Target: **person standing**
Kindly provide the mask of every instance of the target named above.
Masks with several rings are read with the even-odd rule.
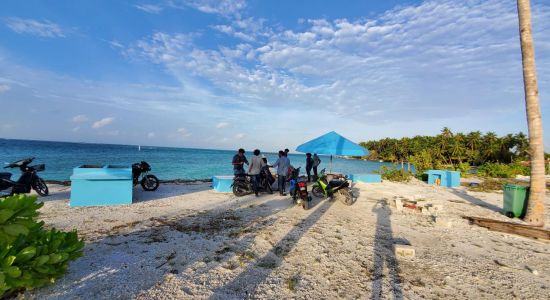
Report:
[[[306,153],[306,171],[308,179],[308,182],[312,181],[311,180],[311,171],[313,167],[313,160],[311,154],[312,153]]]
[[[241,148],[233,158],[232,163],[234,171],[234,175],[241,175],[245,174],[244,167],[245,162],[248,166],[249,162],[245,156],[245,150]]]
[[[265,165],[265,164],[261,157],[260,156],[260,151],[259,149],[255,149],[253,153],[254,155],[251,160],[249,167],[248,173],[251,177],[254,192],[257,197],[259,195],[258,191],[260,178],[259,177],[261,170]]]
[[[287,157],[283,151],[279,151],[279,157],[275,163],[274,162],[273,167],[277,167],[278,182],[279,190],[281,196],[285,196],[286,195],[285,190],[286,181],[288,170],[290,166],[290,163]]]
[[[317,154],[315,152],[313,155],[313,163],[312,168],[313,166],[314,176],[316,180],[318,177],[318,166],[320,165],[321,161],[321,160]]]

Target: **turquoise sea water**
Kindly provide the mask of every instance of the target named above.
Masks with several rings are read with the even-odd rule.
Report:
[[[206,179],[216,175],[232,175],[232,169],[231,160],[236,151],[141,146],[141,151],[138,151],[138,146],[57,142],[0,139],[0,165],[31,156],[37,157],[33,164],[46,163],[46,170],[40,173],[40,176],[48,180],[69,180],[74,167],[84,164],[107,164],[128,165],[145,159],[152,167],[151,173],[157,175],[161,180],[180,179]],[[348,174],[372,173],[384,166],[392,167],[394,164],[369,161],[350,160],[339,158],[333,158],[333,171]],[[302,168],[302,173],[305,173],[305,154],[290,154],[289,157],[293,166]],[[321,156],[322,162],[320,169],[329,167],[329,157]],[[275,162],[277,155],[273,153],[264,153],[270,163]],[[19,169],[2,169],[0,172],[5,171],[12,172],[17,179],[19,175]],[[246,155],[249,160],[252,152],[248,151]]]

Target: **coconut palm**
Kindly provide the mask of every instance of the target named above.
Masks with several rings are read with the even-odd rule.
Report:
[[[531,170],[529,198],[525,220],[535,226],[544,226],[545,173],[542,122],[539,103],[533,39],[532,34],[530,0],[517,0],[517,7],[518,11],[520,39],[523,70],[524,88],[527,117],[529,140],[529,149]]]

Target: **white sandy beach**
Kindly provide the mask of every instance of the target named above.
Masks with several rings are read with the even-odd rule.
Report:
[[[488,217],[501,220],[509,220],[498,212],[502,204],[502,193],[482,193],[466,192],[465,188],[449,189],[429,186],[416,180],[407,184],[390,183],[354,185],[359,198],[353,206],[323,199],[314,199],[312,208],[306,211],[291,204],[290,198],[271,195],[237,197],[213,192],[209,183],[183,184],[163,184],[156,193],[135,189],[135,204],[122,206],[69,208],[69,186],[51,186],[52,195],[41,199],[45,202],[40,217],[49,226],[64,230],[76,229],[86,241],[85,255],[71,264],[68,273],[54,285],[26,293],[30,297],[40,299],[237,299],[249,298],[270,299],[368,299],[443,299],[538,299],[548,297],[550,286],[550,243],[491,231],[467,223],[461,215]],[[399,212],[392,204],[395,198],[422,199],[421,203],[442,204],[442,211],[424,214],[405,208]],[[410,244],[417,252],[414,258],[395,257],[392,248],[394,244]]]

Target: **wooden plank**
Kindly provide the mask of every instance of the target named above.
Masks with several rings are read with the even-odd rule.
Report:
[[[486,218],[475,217],[467,216],[463,216],[463,218],[469,220],[470,224],[474,224],[489,229],[489,230],[518,235],[530,238],[537,239],[546,240],[550,240],[550,230],[548,230],[543,228],[520,224],[500,221]]]

